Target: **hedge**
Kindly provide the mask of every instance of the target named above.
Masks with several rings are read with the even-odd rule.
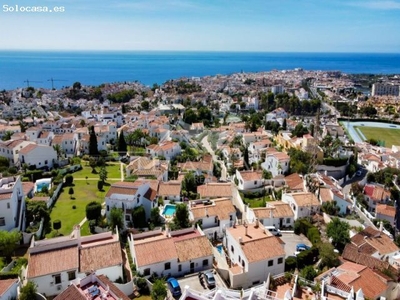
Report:
[[[20,273],[16,272],[10,271],[12,272],[1,272],[0,275],[0,280],[11,279],[18,278],[19,274]]]
[[[326,158],[324,159],[322,164],[327,166],[331,166],[338,167],[343,166],[347,164],[348,160],[347,158]]]

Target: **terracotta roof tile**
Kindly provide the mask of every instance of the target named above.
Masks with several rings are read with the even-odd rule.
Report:
[[[113,282],[108,279],[109,278],[102,274],[97,276],[98,279],[107,286],[108,286],[111,292],[117,296],[119,300],[130,300],[130,298],[123,293]],[[70,299],[72,299],[71,297]]]
[[[87,248],[82,248],[80,251],[80,272],[88,272],[92,270],[96,270],[117,265],[123,263],[120,241],[109,243],[96,246],[92,246]]]
[[[195,201],[191,202],[191,207],[189,208],[192,213],[195,220],[203,218],[207,215],[212,216],[217,216],[221,220],[229,220],[231,214],[235,214],[236,212],[235,208],[232,203],[230,199],[223,198],[221,199],[215,199],[211,201],[214,204],[210,205],[196,204],[194,207],[193,202]]]
[[[195,237],[190,239],[186,239],[179,241],[175,242],[175,246],[177,255],[180,262],[188,261],[213,255],[212,249],[210,244],[206,236]]]
[[[371,227],[367,227],[367,228],[357,234],[351,238],[351,242],[356,245],[360,247],[361,252],[366,253],[365,249],[361,248],[368,244],[366,249],[371,251],[371,247],[376,250],[370,254],[379,252],[380,256],[398,251],[399,249],[389,237],[385,234]]]
[[[231,183],[206,183],[208,184],[198,186],[197,188],[197,192],[199,193],[201,198],[209,198],[228,197],[232,197],[232,187]]]
[[[173,239],[169,238],[162,238],[164,239],[154,241],[137,244],[134,245],[135,249],[136,259],[136,263],[138,267],[149,265],[177,258],[176,250]]]
[[[72,300],[70,299],[77,300],[87,300],[87,299],[84,293],[78,288],[77,288],[75,284],[73,284],[69,286],[69,287],[56,297],[55,296],[54,300]]]
[[[394,218],[395,218],[396,213],[396,209],[394,206],[390,206],[385,204],[380,204],[378,203],[376,207],[376,213],[379,214]]]
[[[299,174],[295,173],[292,174],[285,177],[286,185],[288,185],[290,191],[291,190],[299,190],[304,191],[303,177],[302,179]]]
[[[2,299],[3,294],[13,285],[19,280],[15,278],[16,279],[6,279],[0,280],[0,299]]]
[[[27,278],[32,278],[41,276],[49,274],[58,273],[62,271],[69,270],[78,269],[79,264],[78,257],[78,247],[74,246],[76,247],[72,247],[61,249],[38,253],[30,254],[29,259],[29,263],[27,273]]]
[[[177,195],[179,196],[181,192],[181,183],[179,182],[162,182],[159,184],[158,191],[158,195],[161,196],[168,196]]]

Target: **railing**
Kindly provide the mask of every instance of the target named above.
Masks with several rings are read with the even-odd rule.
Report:
[[[330,293],[338,295],[344,298],[347,298],[349,295],[349,293],[342,290],[341,290],[329,285],[326,285],[325,288],[326,291]]]

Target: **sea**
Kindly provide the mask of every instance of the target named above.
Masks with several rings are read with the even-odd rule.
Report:
[[[7,51],[0,51],[0,90],[9,90],[28,86],[47,88],[58,88],[69,86],[78,81],[85,85],[99,85],[103,83],[133,81],[138,81],[146,85],[161,84],[168,80],[184,77],[200,77],[209,75],[228,74],[243,72],[258,72],[275,70],[288,70],[301,67],[305,70],[333,70],[357,74],[365,73],[372,74],[400,74],[400,54],[364,53],[302,53],[286,52],[282,53],[274,52],[213,52],[147,51]]]

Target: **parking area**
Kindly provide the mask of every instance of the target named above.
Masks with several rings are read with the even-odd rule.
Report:
[[[191,289],[202,292],[209,290],[206,286],[203,287],[199,278],[198,273],[191,275],[184,277],[178,279],[179,285],[180,285],[182,290],[184,290],[185,286],[189,286]],[[216,286],[222,287],[226,287],[225,284],[217,272],[213,271],[214,277],[216,282]]]
[[[312,246],[311,242],[303,235],[297,235],[293,233],[286,233],[284,232],[280,237],[285,243],[285,249],[286,257],[291,256],[293,256],[296,250],[296,245],[301,243],[306,245],[308,246]]]

